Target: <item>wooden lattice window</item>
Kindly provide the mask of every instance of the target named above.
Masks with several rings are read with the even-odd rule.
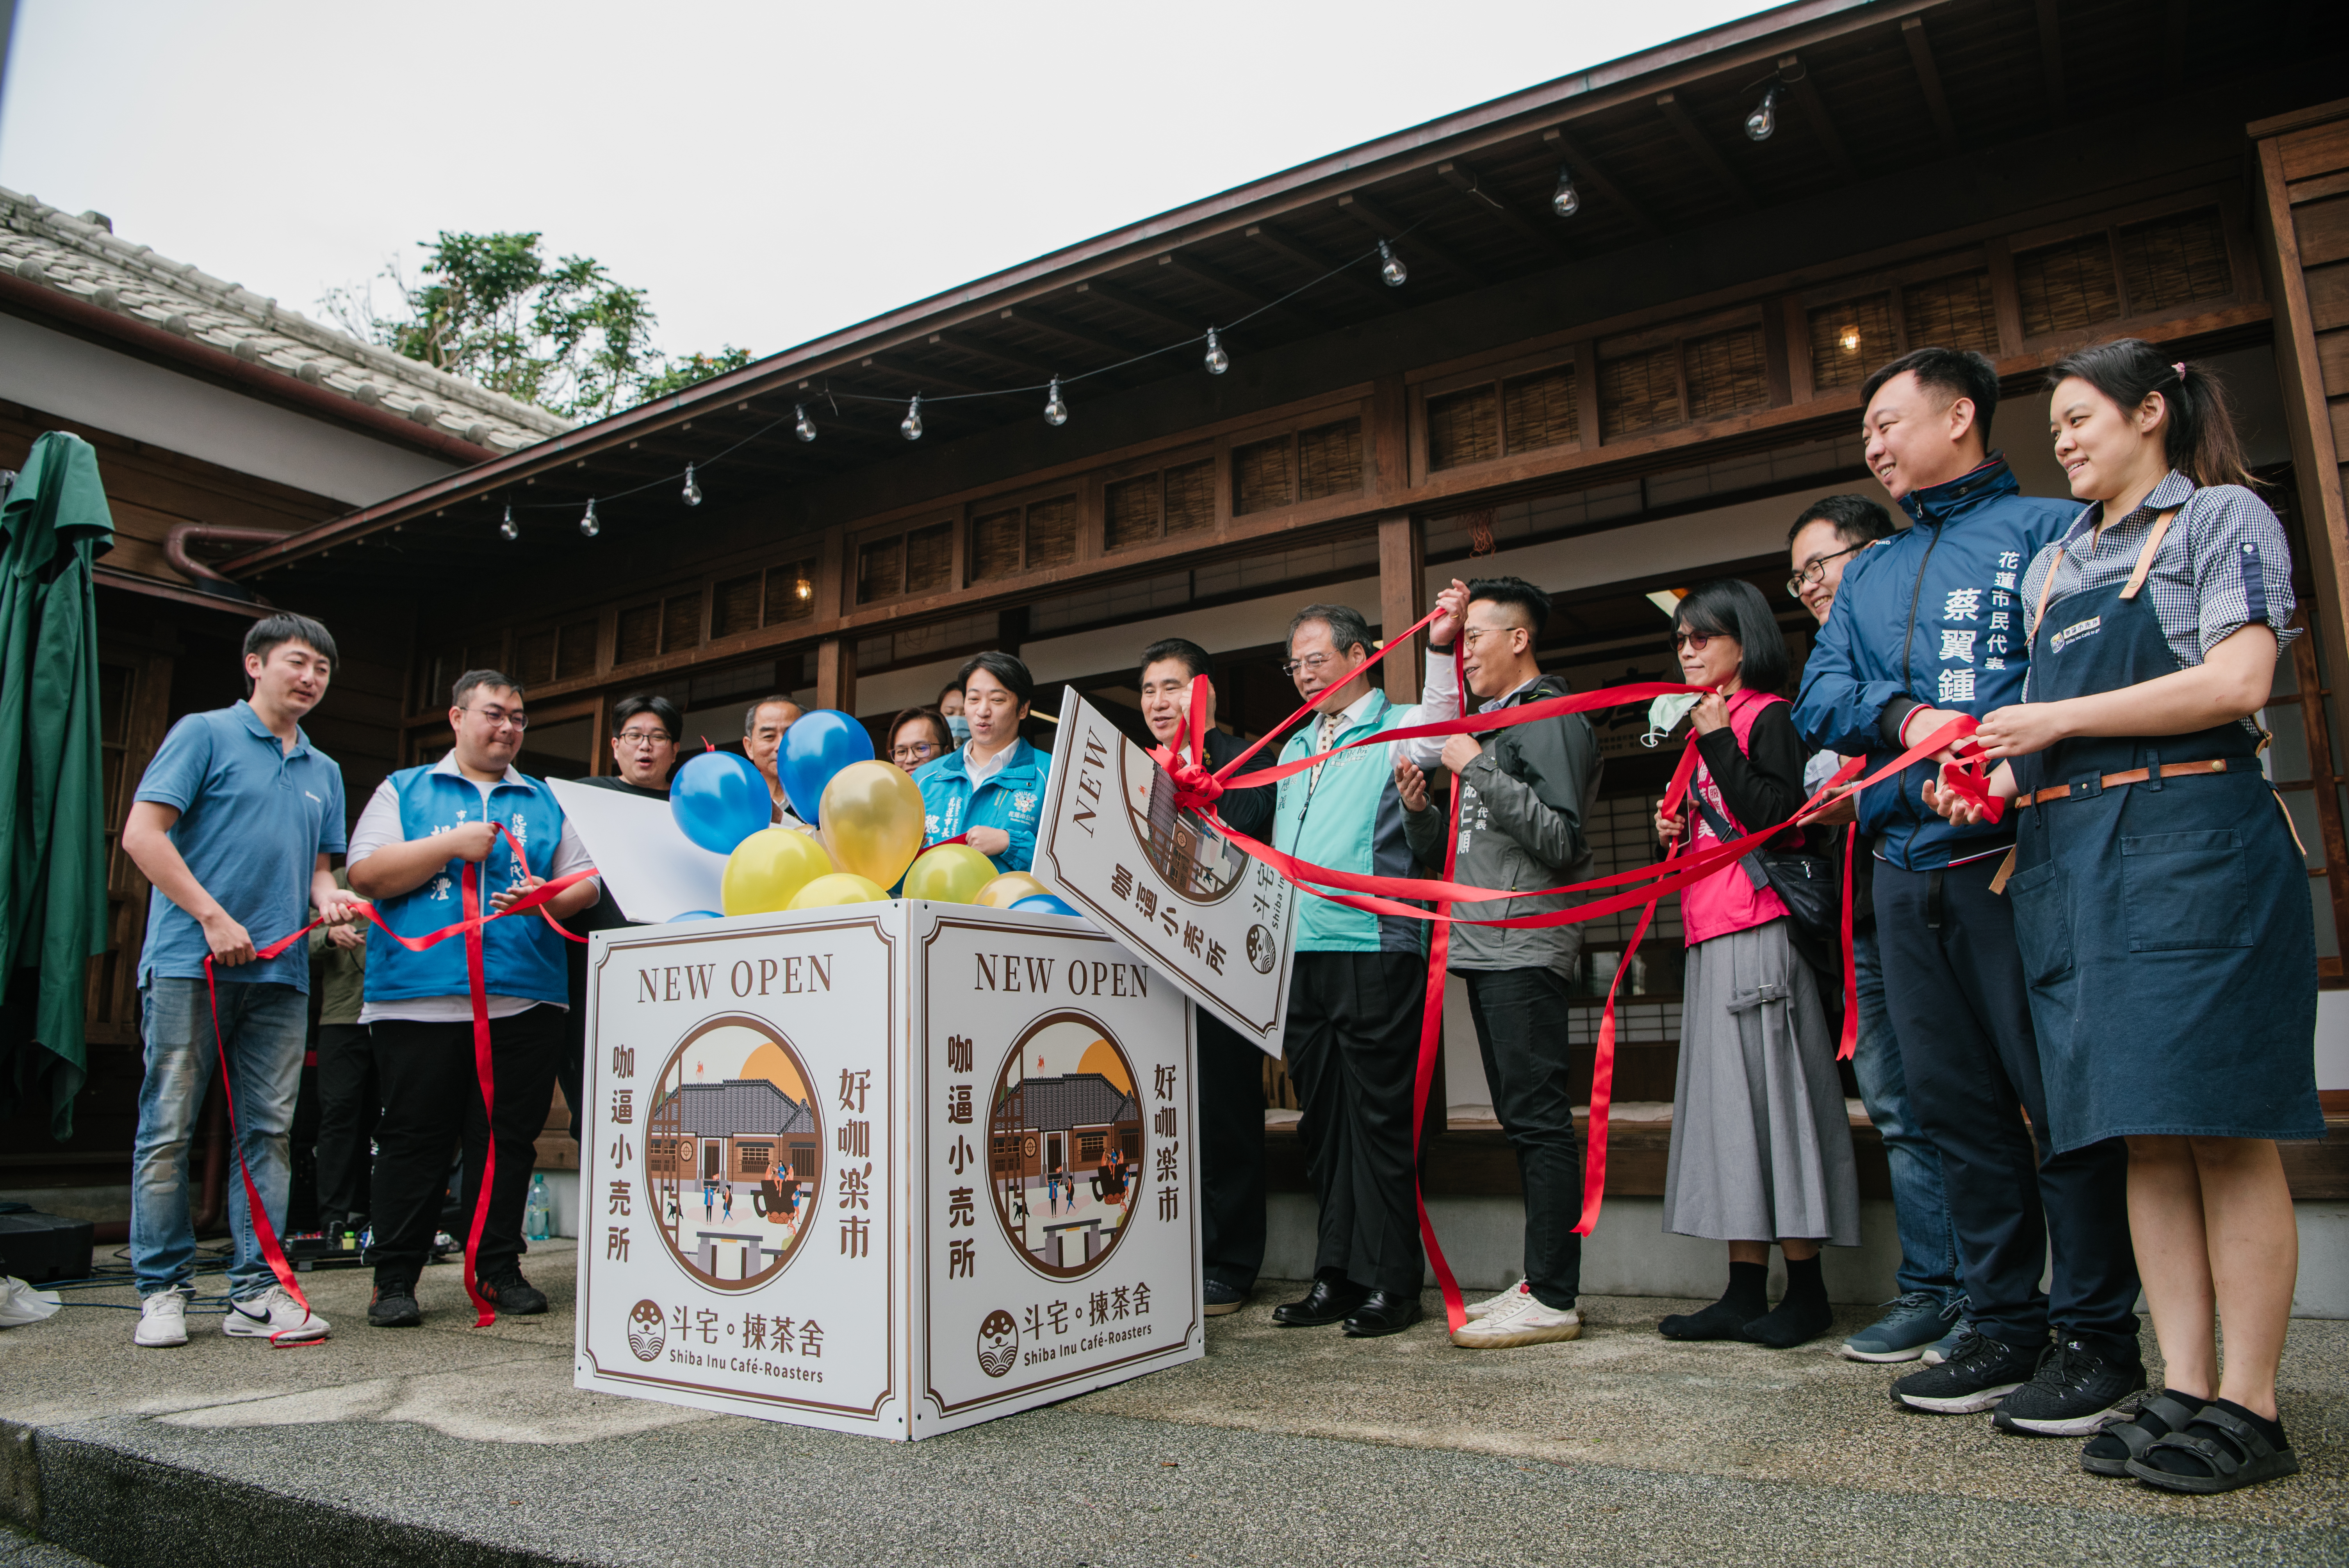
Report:
[[[499,654],[493,645],[489,647],[463,646],[447,648],[433,658],[426,675],[426,688],[422,694],[421,707],[429,711],[450,705],[454,684],[461,675],[472,669],[493,666],[499,663]]]
[[[1161,505],[1162,476],[1155,472],[1108,485],[1105,493],[1105,548],[1113,551],[1154,542],[1164,534]]]
[[[1294,492],[1290,465],[1290,440],[1287,436],[1237,449],[1234,454],[1235,487],[1235,513],[1245,514],[1292,505]]]
[[[1216,521],[1215,464],[1211,459],[1167,469],[1164,472],[1165,531],[1170,537],[1213,527]]]
[[[771,568],[766,573],[763,621],[767,624],[812,618],[814,614],[816,561],[807,559]]]
[[[943,591],[953,588],[953,552],[955,524],[946,521],[913,531],[906,536],[905,552],[905,591],[908,593]]]
[[[2096,323],[2116,319],[2121,313],[2109,235],[2101,232],[2016,254],[2014,262],[2023,332],[2026,338],[2082,330]],[[1925,341],[1918,337],[1912,323],[1911,341]]]
[[[657,656],[660,650],[661,611],[658,602],[629,606],[618,612],[615,665],[625,665]]]
[[[1211,459],[1177,465],[1157,472],[1130,477],[1105,487],[1105,544],[1111,552],[1134,548],[1158,540],[1212,527],[1216,520],[1214,463]],[[1354,471],[1359,474],[1359,434]]]
[[[979,514],[971,523],[971,581],[978,582],[1052,568],[1075,561],[1078,552],[1079,507],[1074,496],[1063,496]]]
[[[1361,426],[1359,418],[1350,418],[1301,431],[1298,438],[1299,499],[1308,501],[1359,490],[1362,483],[1362,452]]]
[[[856,596],[858,603],[867,603],[898,596],[904,589],[905,536],[901,534],[863,542],[858,546],[856,577]]]
[[[2121,228],[2118,234],[2123,281],[2131,315],[2140,315],[2197,301],[2225,297],[2233,291],[2232,274],[2219,210],[2209,208]]]
[[[1430,469],[1434,472],[1499,456],[1498,397],[1495,386],[1485,385],[1426,400]]]
[[[1669,346],[1603,362],[1600,367],[1600,408],[1603,439],[1614,439],[1682,423],[1678,379],[1677,347]]]
[[[1509,380],[1502,384],[1502,428],[1506,451],[1516,453],[1577,442],[1579,438],[1574,368],[1562,365]]]
[[[1026,570],[1044,570],[1073,562],[1078,555],[1079,505],[1071,495],[1030,504],[1026,513]]]
[[[1684,346],[1691,418],[1713,418],[1767,404],[1769,396],[1762,331],[1758,325],[1689,340]]]
[[[711,635],[715,640],[757,628],[761,623],[762,574],[756,573],[719,582],[713,590],[711,607]]]
[[[1896,357],[1889,295],[1878,294],[1816,307],[1807,314],[1813,388],[1822,391],[1862,384],[1874,367]]]
[[[761,1177],[767,1171],[773,1159],[773,1144],[765,1142],[742,1142],[736,1145],[738,1168],[743,1177]]]
[[[556,664],[557,631],[552,627],[523,634],[517,640],[515,676],[528,687],[545,685],[554,681]]]
[[[1903,289],[1902,298],[1907,340],[1912,348],[1930,346],[1973,351],[1995,357],[1999,352],[1995,304],[1990,276],[1986,269],[1950,274]]]
[[[597,665],[598,622],[593,617],[565,624],[560,630],[555,674],[556,679],[567,681],[594,676]]]
[[[971,525],[971,579],[976,582],[1014,575],[1019,571],[1021,512],[1018,508],[978,515]]]
[[[672,596],[663,601],[661,611],[661,652],[673,653],[698,646],[700,641],[701,602],[698,593]]]

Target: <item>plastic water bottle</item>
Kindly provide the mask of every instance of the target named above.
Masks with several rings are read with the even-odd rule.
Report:
[[[524,1217],[524,1236],[529,1241],[543,1241],[549,1238],[551,1232],[551,1201],[543,1174],[534,1174],[529,1194]]]

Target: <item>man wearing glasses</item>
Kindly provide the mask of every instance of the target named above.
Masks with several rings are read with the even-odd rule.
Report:
[[[570,995],[561,934],[537,915],[490,923],[481,934],[495,1092],[495,1118],[486,1111],[475,1070],[471,985],[465,940],[453,937],[419,953],[370,930],[361,1024],[369,1025],[383,1108],[373,1180],[375,1294],[367,1317],[377,1326],[412,1326],[422,1321],[415,1290],[441,1212],[450,1147],[461,1134],[465,1194],[478,1194],[492,1138],[499,1158],[476,1265],[481,1286],[505,1314],[543,1313],[547,1299],[521,1274],[522,1216],[564,1038]],[[528,721],[521,685],[495,670],[470,670],[455,682],[449,713],[455,746],[438,763],[397,771],[374,792],[351,835],[347,872],[354,891],[376,902],[381,920],[404,937],[421,937],[465,918],[461,881],[471,862],[485,910],[502,911],[532,887],[589,867],[590,858],[549,789],[513,767]],[[591,876],[541,906],[558,920],[595,903],[601,888]]]

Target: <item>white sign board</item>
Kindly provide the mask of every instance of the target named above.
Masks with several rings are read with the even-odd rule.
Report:
[[[895,1439],[928,1437],[1197,1357],[1205,1352],[1192,1136],[1194,1055],[1189,1006],[1128,949],[1066,917],[905,901],[595,934],[590,977],[575,1384],[586,1388]]]
[[[1152,758],[1071,688],[1067,688],[1037,841],[1033,870],[1067,899],[1270,1057],[1281,1056],[1293,938],[1295,891],[1279,874],[1245,854],[1203,817],[1175,806],[1174,783]]]
[[[605,890],[626,918],[640,923],[667,922],[686,913],[721,909],[720,891],[728,857],[696,846],[677,825],[667,801],[568,780],[546,779],[595,865]]]

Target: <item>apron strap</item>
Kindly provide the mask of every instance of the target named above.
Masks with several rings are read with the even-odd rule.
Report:
[[[2133,600],[2140,591],[2147,576],[2157,552],[2163,542],[2178,508],[2171,508],[2159,514],[2154,521],[2131,576],[2118,596],[2123,600]]]

